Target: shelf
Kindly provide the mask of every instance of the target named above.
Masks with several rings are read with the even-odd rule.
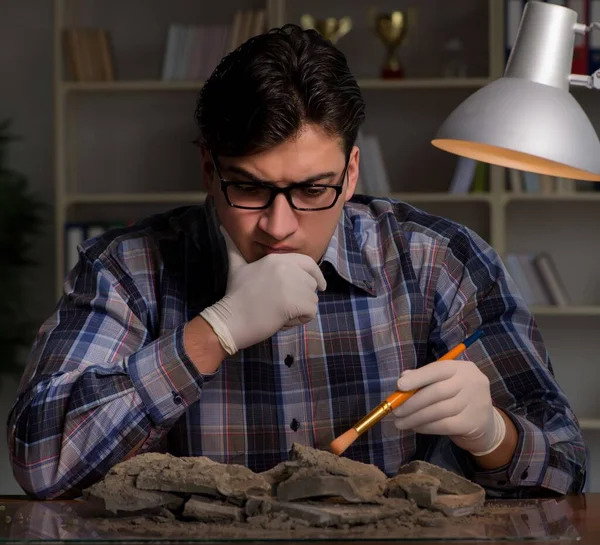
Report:
[[[83,204],[107,204],[162,203],[188,203],[193,204],[203,202],[206,196],[204,192],[165,192],[163,193],[109,193],[87,194],[75,194],[66,196],[65,200],[68,205]]]
[[[188,202],[193,203],[202,202],[206,195],[202,192],[164,192],[160,193],[110,193],[78,194],[66,195],[65,200],[68,205],[80,204],[101,204],[132,203],[175,203]],[[437,193],[413,193],[390,193],[391,198],[407,202],[486,202],[490,202],[490,194],[453,194],[441,192]]]
[[[476,88],[485,86],[493,80],[486,78],[435,78],[395,79],[359,78],[358,83],[361,88],[366,90],[371,89],[438,89],[461,88]]]
[[[531,307],[531,312],[535,317],[540,316],[600,316],[600,306],[577,306],[566,306],[561,307],[557,306],[545,306]]]
[[[463,194],[459,193],[435,192],[428,193],[424,192],[416,192],[412,193],[391,193],[390,197],[397,200],[416,203],[419,202],[438,202],[442,203],[447,202],[477,202],[488,203],[491,201],[491,197],[489,193],[467,193]]]
[[[556,194],[535,194],[537,193],[512,194],[508,193],[503,195],[504,203],[525,201],[544,202],[578,202],[600,201],[600,192],[592,191],[579,191],[579,192]]]
[[[61,87],[63,92],[151,92],[174,91],[199,91],[204,82],[199,80],[123,80],[108,82],[62,82]],[[438,89],[461,88],[476,88],[484,86],[492,80],[485,78],[439,78],[386,80],[374,78],[357,79],[361,88],[366,90],[381,89]]]
[[[61,85],[63,92],[126,92],[155,91],[199,91],[204,83],[203,81],[188,80],[172,81],[150,80],[123,80],[125,81],[101,82],[63,82]]]
[[[600,419],[588,418],[580,418],[579,422],[581,429],[586,430],[600,430]]]

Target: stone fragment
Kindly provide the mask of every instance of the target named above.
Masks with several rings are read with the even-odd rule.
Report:
[[[270,506],[270,503],[265,503],[264,497],[258,496],[260,497],[249,497],[245,504],[244,509],[247,517],[255,517],[264,514],[263,507]]]
[[[170,509],[178,509],[183,503],[183,499],[173,494],[162,492],[140,490],[135,487],[135,481],[136,477],[122,473],[108,473],[102,481],[96,483],[84,491],[84,497],[102,501],[104,509],[115,513],[119,511],[140,511],[162,507],[166,507]]]
[[[278,485],[276,495],[280,501],[292,501],[308,499],[316,499],[326,497],[339,497],[350,503],[379,503],[383,500],[382,489],[377,483],[373,486],[366,486],[355,478],[335,475],[321,474],[319,468],[301,468],[285,481]]]
[[[121,462],[113,467],[108,474],[136,476],[143,470],[144,470],[149,466],[160,468],[168,466],[172,462],[179,460],[180,459],[170,454],[154,453],[145,453],[133,457]]]
[[[278,464],[269,470],[259,473],[268,483],[274,486],[288,479],[292,474],[295,471],[299,468],[299,462],[286,461]]]
[[[432,509],[438,498],[438,490],[440,486],[440,481],[436,478],[430,475],[424,474],[400,474],[388,480],[387,496],[391,498],[396,497],[404,497],[415,502],[418,506]]]
[[[244,513],[242,509],[233,505],[229,505],[225,503],[196,496],[192,496],[185,504],[183,514],[184,517],[189,517],[202,522],[222,522],[235,521],[244,522]]]
[[[317,467],[327,474],[351,477],[359,477],[362,479],[370,479],[377,482],[385,483],[386,479],[386,475],[378,468],[371,464],[367,464],[336,455],[327,451],[319,450],[294,443],[290,451],[290,460],[297,462],[300,467]]]
[[[207,495],[219,498],[224,498],[243,501],[249,495],[270,494],[271,486],[267,480],[243,466],[233,464],[229,465],[217,463],[206,457],[185,457],[177,458],[173,457],[164,463],[150,465],[139,471],[137,478],[136,485],[139,489]]]
[[[274,486],[278,500],[289,501],[310,498],[331,496],[340,497],[349,502],[378,503],[382,501],[387,479],[384,473],[375,466],[358,462],[323,451],[300,445],[295,442],[290,452],[290,461],[281,464],[272,470],[267,478]]]
[[[400,499],[390,499],[379,505],[360,504],[360,505],[313,502],[286,502],[264,498],[260,511],[261,515],[271,514],[275,516],[279,513],[284,513],[293,519],[298,519],[304,521],[312,526],[321,527],[334,527],[353,526],[367,524],[390,518],[394,518],[413,514],[416,509],[411,501]]]
[[[431,505],[422,506],[438,510],[449,516],[464,516],[478,512],[483,506],[485,499],[485,490],[477,484],[454,473],[432,464],[422,461],[414,461],[399,468],[398,475],[414,475],[415,480],[425,476],[431,482],[431,476],[440,482],[437,491],[437,497]]]
[[[433,464],[419,460],[415,460],[399,468],[398,474],[425,474],[434,477],[440,481],[439,493],[444,494],[462,494],[471,493],[475,491],[484,490],[479,485],[451,471],[445,469]]]

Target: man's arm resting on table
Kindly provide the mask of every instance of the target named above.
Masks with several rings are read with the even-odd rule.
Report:
[[[484,331],[483,338],[465,351],[465,359],[475,362],[480,371],[489,377],[492,403],[506,424],[506,436],[499,446],[484,456],[469,456],[463,470],[475,472],[469,476],[483,486],[491,497],[527,497],[544,491],[561,494],[580,492],[585,478],[585,452],[580,428],[568,400],[556,382],[539,328],[496,252],[478,236],[465,228],[458,228],[448,244],[437,281],[434,314],[436,326],[430,334],[436,353],[443,354],[469,332],[480,329]],[[445,456],[452,457],[451,446],[446,443]],[[429,454],[434,460],[439,453],[432,450]],[[478,388],[473,390],[473,398],[477,397]]]
[[[145,326],[145,317],[136,315],[130,302],[126,302],[116,278],[119,273],[81,256],[79,273],[71,276],[66,285],[69,296],[62,300],[56,312],[42,327],[30,356],[21,388],[8,420],[8,439],[11,461],[16,479],[25,491],[41,499],[72,496],[101,478],[111,467],[133,454],[153,448],[190,406],[200,399],[203,384],[212,378],[222,356],[213,335],[199,318],[191,327],[188,347],[195,360],[190,360],[185,347],[185,324],[152,340]]]

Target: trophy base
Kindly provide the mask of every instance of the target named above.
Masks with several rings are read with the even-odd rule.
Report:
[[[404,78],[404,72],[402,68],[394,68],[384,67],[381,71],[381,79],[400,79]]]

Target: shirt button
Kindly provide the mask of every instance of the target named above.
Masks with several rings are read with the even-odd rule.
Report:
[[[183,401],[182,397],[176,392],[174,391],[172,392],[173,398],[173,402],[178,405],[182,403]]]
[[[528,468],[526,468],[521,475],[521,479],[524,480],[526,480],[528,476]]]
[[[289,368],[293,364],[294,360],[293,356],[289,355],[287,355],[284,360],[285,365]]]
[[[294,418],[291,423],[290,426],[290,427],[295,433],[300,427],[300,423]]]

